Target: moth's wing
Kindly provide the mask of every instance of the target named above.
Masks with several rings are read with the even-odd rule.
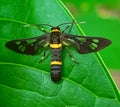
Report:
[[[94,52],[96,52],[102,49],[111,44],[111,41],[105,38],[97,37],[91,37],[79,36],[67,34],[62,34],[62,38],[65,44],[67,44],[73,46],[79,53],[84,54]]]
[[[14,40],[13,40],[6,42],[5,46],[6,44],[6,47],[18,53],[25,54],[33,55],[37,54],[40,49],[41,48],[48,45],[49,44],[48,37],[50,34],[45,34],[47,35],[44,35],[36,37],[26,39]]]

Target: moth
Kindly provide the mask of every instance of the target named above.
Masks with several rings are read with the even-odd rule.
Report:
[[[6,47],[18,53],[30,55],[34,55],[38,54],[38,52],[42,49],[44,49],[43,55],[41,58],[40,63],[43,59],[44,60],[46,54],[46,50],[49,46],[49,48],[51,52],[51,77],[52,81],[57,82],[60,80],[61,80],[61,68],[62,64],[61,55],[62,54],[61,50],[65,47],[71,59],[76,63],[78,63],[73,57],[69,50],[68,46],[70,46],[74,47],[77,52],[81,54],[85,54],[93,52],[96,52],[106,47],[111,44],[111,41],[105,38],[99,37],[88,37],[75,35],[69,34],[64,33],[71,25],[75,23],[76,22],[72,22],[68,23],[63,23],[57,26],[53,26],[48,24],[35,24],[31,26],[36,26],[41,30],[45,32],[46,32],[46,34],[36,37],[24,39],[12,40],[5,43]],[[51,32],[47,33],[45,30],[41,29],[41,26],[48,26],[51,28]],[[62,31],[60,30],[60,26],[66,25],[65,24],[67,25],[65,29]]]

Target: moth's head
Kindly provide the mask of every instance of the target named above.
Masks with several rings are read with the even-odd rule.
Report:
[[[58,27],[52,27],[51,30],[53,32],[60,32],[60,27],[56,26]]]

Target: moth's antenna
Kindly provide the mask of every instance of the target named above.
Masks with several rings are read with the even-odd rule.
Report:
[[[32,27],[30,26],[36,27],[43,32],[48,33],[48,31],[40,26],[48,26],[52,28],[54,26],[47,24],[27,24],[23,27]]]
[[[76,22],[73,20],[72,22],[64,23],[61,24],[57,26],[57,27],[67,24],[66,28],[61,32],[64,33],[68,28],[74,24],[75,24],[79,23],[77,24],[82,23],[86,23],[84,22]]]
[[[76,22],[73,20],[72,22],[64,23],[63,23],[59,25],[58,26],[58,27],[66,24],[72,24],[70,25],[74,24],[78,24],[76,23],[80,24],[87,23],[85,22]]]
[[[25,27],[36,26],[36,27],[45,26],[54,27],[52,25],[46,24],[27,24],[23,26]]]

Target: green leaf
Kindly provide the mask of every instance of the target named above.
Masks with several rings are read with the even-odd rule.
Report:
[[[48,49],[46,59],[42,62],[38,64],[41,55],[42,57],[42,52],[36,56],[24,55],[16,53],[10,50],[5,47],[5,43],[10,40],[24,38],[28,38],[43,34],[44,33],[33,27],[24,27],[24,24],[28,23],[33,24],[41,23],[53,25],[57,25],[66,22],[70,22],[74,19],[65,7],[60,0],[36,0],[32,1],[24,0],[19,0],[15,1],[11,0],[6,1],[2,0],[0,2],[0,50],[1,48],[0,55],[0,106],[3,107],[57,107],[116,107],[120,107],[120,95],[117,88],[112,79],[99,55],[94,53],[83,55],[78,54],[75,50],[71,49],[71,52],[75,58],[81,63],[78,65],[72,62],[65,50],[63,50],[62,55],[63,62],[62,71],[62,79],[59,83],[54,83],[50,78],[50,52]],[[84,34],[79,25],[74,25],[70,33],[68,30],[67,33],[78,34]]]

